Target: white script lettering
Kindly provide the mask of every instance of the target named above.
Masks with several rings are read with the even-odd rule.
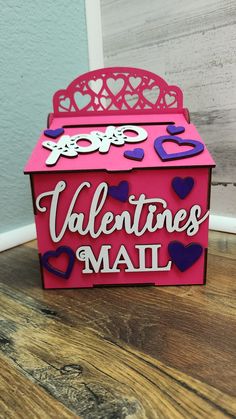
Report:
[[[167,207],[167,203],[164,199],[158,198],[147,198],[143,193],[136,199],[134,195],[130,195],[128,201],[130,205],[131,211],[126,210],[116,215],[109,211],[105,211],[106,200],[108,195],[108,184],[102,181],[97,187],[93,195],[88,212],[89,217],[86,223],[84,213],[74,211],[75,206],[78,206],[79,199],[83,199],[86,195],[87,188],[91,188],[90,182],[84,182],[80,184],[73,196],[70,203],[63,222],[58,232],[58,208],[59,202],[63,201],[63,192],[66,188],[66,183],[63,181],[59,181],[54,189],[39,195],[36,200],[36,208],[41,212],[49,211],[47,207],[41,205],[41,201],[47,197],[51,197],[51,202],[49,212],[49,224],[50,236],[54,242],[59,242],[63,237],[67,229],[71,232],[80,234],[82,237],[88,234],[94,239],[103,234],[107,235],[111,234],[115,231],[125,230],[127,234],[133,234],[138,237],[143,235],[147,231],[153,233],[164,228],[170,233],[175,232],[181,232],[186,231],[187,236],[192,236],[198,233],[200,225],[206,220],[209,215],[209,211],[202,215],[202,209],[198,204],[194,205],[190,208],[189,212],[184,209],[179,209],[174,215],[171,209]],[[145,213],[147,217],[143,220],[142,214]]]

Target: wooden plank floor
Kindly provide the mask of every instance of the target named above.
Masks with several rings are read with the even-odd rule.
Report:
[[[208,264],[208,281],[206,286],[154,288],[146,287],[97,288],[88,290],[42,290],[35,241],[4,252],[0,256],[1,300],[1,328],[0,409],[0,418],[72,418],[79,417],[87,419],[150,418],[233,418],[236,414],[236,348],[235,325],[236,253],[236,236],[211,231]]]

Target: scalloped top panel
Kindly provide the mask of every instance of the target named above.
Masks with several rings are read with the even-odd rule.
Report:
[[[53,99],[54,115],[77,115],[100,114],[109,114],[113,113],[117,114],[132,113],[161,113],[171,111],[177,112],[183,110],[183,95],[180,87],[168,85],[162,78],[151,72],[145,70],[127,67],[112,67],[91,71],[84,74],[75,79],[65,90],[60,90],[55,93]]]

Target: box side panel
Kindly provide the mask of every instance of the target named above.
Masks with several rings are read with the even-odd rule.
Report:
[[[33,177],[39,252],[41,256],[42,268],[45,288],[66,288],[89,287],[102,285],[135,284],[173,285],[204,284],[206,264],[206,252],[208,240],[209,169],[205,168],[150,169],[119,173],[100,172],[39,174]]]

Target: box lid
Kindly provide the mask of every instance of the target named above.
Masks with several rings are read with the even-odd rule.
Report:
[[[67,89],[56,92],[53,99],[54,112],[50,117],[49,129],[43,131],[33,151],[25,168],[25,173],[36,173],[66,171],[104,170],[111,171],[125,171],[137,168],[157,168],[214,166],[215,164],[194,125],[189,122],[188,113],[183,107],[183,98],[181,90],[175,86],[170,86],[158,76],[144,70],[123,67],[94,70],[79,77],[70,84]]]

